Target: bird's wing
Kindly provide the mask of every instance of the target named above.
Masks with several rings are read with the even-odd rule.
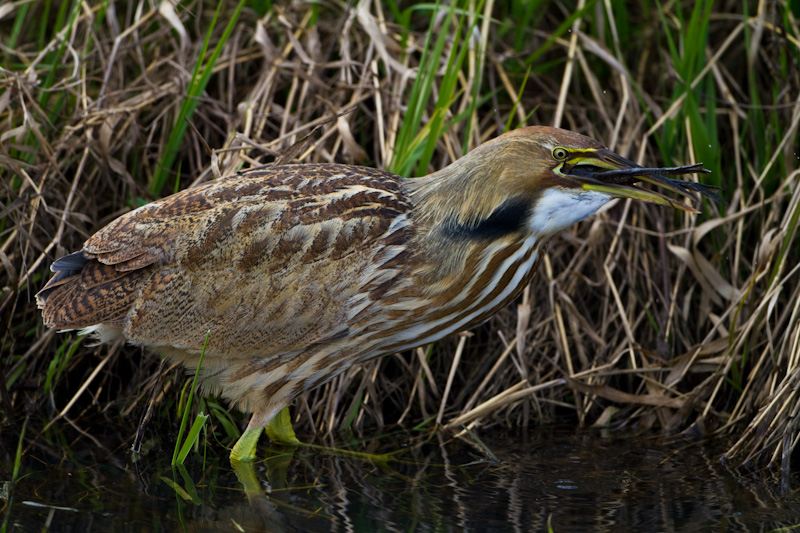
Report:
[[[104,324],[122,329],[127,338],[138,344],[194,350],[202,346],[205,332],[211,330],[216,350],[229,357],[282,352],[341,335],[347,314],[348,300],[360,290],[383,240],[404,242],[405,225],[397,222],[409,216],[411,206],[402,191],[399,177],[372,169],[334,165],[286,165],[215,181],[149,204],[120,217],[88,239],[82,251],[54,262],[55,275],[38,297],[49,325],[66,329]]]

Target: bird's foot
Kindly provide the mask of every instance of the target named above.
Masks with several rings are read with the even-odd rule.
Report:
[[[262,432],[263,428],[250,428],[248,427],[236,443],[231,451],[230,458],[232,462],[239,462],[252,461],[255,459],[258,440]]]
[[[280,445],[294,446],[301,445],[301,441],[297,438],[291,424],[291,419],[288,406],[286,406],[269,422],[265,429],[267,435],[273,443]]]
[[[372,462],[379,466],[384,466],[394,460],[397,455],[404,452],[406,450],[399,450],[391,452],[378,454],[320,445],[307,443],[301,443],[301,446],[324,453],[341,456],[350,457],[361,460]]]
[[[231,461],[235,463],[249,462],[255,460],[258,440],[263,429],[274,444],[281,446],[304,447],[323,453],[350,457],[361,460],[370,461],[380,466],[385,466],[404,450],[387,453],[377,454],[301,442],[297,437],[291,425],[291,419],[288,407],[284,407],[268,424],[265,428],[255,427],[248,427],[234,446],[230,455]]]

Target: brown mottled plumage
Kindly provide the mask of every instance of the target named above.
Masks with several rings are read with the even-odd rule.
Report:
[[[53,263],[54,277],[36,297],[48,327],[86,330],[106,340],[121,336],[195,369],[207,331],[211,331],[202,370],[203,383],[253,415],[247,431],[260,431],[282,408],[303,391],[322,384],[350,366],[370,358],[428,343],[481,323],[515,299],[534,274],[541,245],[555,232],[588,216],[613,197],[631,197],[691,209],[657,193],[631,187],[632,178],[606,182],[591,177],[598,172],[636,167],[587,137],[554,128],[534,127],[513,131],[483,145],[446,168],[424,178],[406,179],[371,168],[322,164],[275,166],[221,179],[172,195],[123,215],[89,238],[81,250]]]

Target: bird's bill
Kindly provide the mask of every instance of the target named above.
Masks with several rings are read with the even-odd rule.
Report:
[[[577,181],[584,190],[596,191],[616,197],[648,201],[658,204],[668,206],[692,213],[699,213],[694,207],[656,191],[639,188],[634,185],[641,180],[650,183],[686,197],[693,198],[687,188],[692,189],[714,200],[718,200],[718,196],[706,186],[669,178],[668,175],[677,175],[691,173],[708,173],[709,171],[702,168],[702,164],[679,167],[659,168],[643,168],[629,160],[606,149],[571,152],[570,157],[562,164],[560,171],[565,177]]]

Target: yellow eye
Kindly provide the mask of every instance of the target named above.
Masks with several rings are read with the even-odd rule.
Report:
[[[557,147],[552,150],[552,156],[557,160],[561,161],[566,160],[569,154],[569,153],[565,148],[561,147]]]

